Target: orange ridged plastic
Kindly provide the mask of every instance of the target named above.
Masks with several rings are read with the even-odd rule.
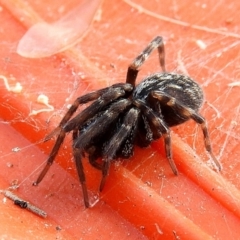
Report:
[[[12,201],[1,196],[0,211],[0,238],[5,239],[169,239],[239,239],[240,231],[240,195],[239,174],[240,168],[239,153],[240,122],[239,113],[239,77],[240,49],[239,45],[240,33],[238,24],[239,18],[240,3],[236,1],[222,1],[217,4],[212,0],[207,2],[177,1],[115,1],[105,0],[102,5],[100,18],[91,25],[88,34],[78,44],[66,51],[48,58],[36,59],[26,59],[16,53],[17,44],[29,27],[42,20],[55,21],[80,3],[76,0],[66,1],[46,1],[0,0],[0,38],[1,44],[0,51],[1,61],[0,75],[7,77],[11,87],[20,82],[23,88],[22,92],[16,93],[7,90],[4,83],[0,80],[0,159],[0,189],[6,189],[14,182],[21,185],[14,193],[47,212],[48,216],[45,220],[14,205]],[[128,64],[141,52],[148,42],[158,35],[164,36],[166,51],[166,66],[168,71],[184,72],[194,78],[202,87],[205,93],[205,101],[200,113],[207,119],[214,152],[224,168],[221,173],[215,172],[204,147],[201,129],[192,121],[172,129],[173,156],[180,173],[177,178],[172,172],[165,157],[163,141],[161,139],[145,149],[136,148],[134,157],[123,163],[112,165],[104,190],[98,196],[98,189],[101,173],[90,166],[86,159],[84,163],[91,202],[99,200],[92,209],[85,209],[80,186],[71,154],[71,136],[67,137],[55,162],[42,182],[36,188],[31,184],[36,179],[54,143],[53,139],[43,144],[42,139],[59,123],[67,108],[77,97],[95,89],[107,86],[117,82],[124,82]],[[42,109],[43,105],[35,103],[39,93],[48,96],[50,105],[54,106],[54,111],[39,114],[35,116],[29,115],[33,109]],[[140,70],[138,81],[149,73],[160,70],[155,52]],[[17,147],[21,150],[15,152],[11,150]]]

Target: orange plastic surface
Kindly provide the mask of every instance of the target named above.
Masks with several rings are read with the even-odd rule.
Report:
[[[223,0],[217,3],[213,0],[205,1],[144,1],[134,1],[130,0],[116,1],[105,0],[97,18],[91,26],[87,35],[77,45],[62,53],[47,58],[35,59],[26,59],[15,53],[18,42],[30,26],[44,19],[49,22],[55,21],[79,4],[79,0],[61,1],[0,0],[0,54],[1,58],[0,77],[0,189],[6,189],[14,183],[19,185],[19,189],[13,192],[47,212],[48,216],[45,220],[15,205],[12,201],[1,196],[0,209],[0,239],[240,239],[240,183],[239,179],[240,165],[239,157],[240,121],[239,111],[240,93],[240,28],[240,2]],[[177,177],[173,175],[165,157],[164,148],[162,139],[153,143],[150,148],[142,149],[136,148],[134,157],[127,161],[112,166],[103,193],[97,194],[101,173],[90,166],[86,159],[84,163],[91,202],[96,204],[90,209],[85,209],[80,186],[72,158],[71,147],[71,136],[67,137],[58,157],[46,176],[39,186],[33,188],[32,183],[37,177],[44,165],[55,140],[43,143],[43,138],[57,125],[71,103],[79,96],[93,90],[119,82],[124,82],[128,65],[157,34],[163,36],[166,49],[166,70],[188,74],[198,81],[205,93],[205,101],[200,113],[207,119],[214,152],[224,168],[221,173],[215,172],[204,148],[201,129],[192,121],[172,129],[173,156],[180,173]],[[149,73],[160,70],[157,53],[154,53],[142,68],[139,74],[138,81]],[[55,107],[53,111],[31,115],[32,110],[37,110],[48,107],[36,102],[37,98],[41,93],[49,97],[49,104]],[[19,94],[8,90],[3,80],[3,76],[7,79],[11,88],[19,81],[23,89]]]

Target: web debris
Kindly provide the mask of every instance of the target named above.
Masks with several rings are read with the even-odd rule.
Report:
[[[240,86],[240,81],[236,81],[236,82],[229,83],[228,85],[229,87],[233,87]]]
[[[32,110],[29,115],[29,116],[36,115],[43,112],[49,112],[54,110],[54,107],[53,106],[49,104],[49,99],[46,95],[42,94],[40,94],[37,99],[37,102],[42,104],[48,107],[49,108],[45,108],[38,110]]]
[[[225,36],[237,38],[239,39],[240,37],[240,35],[236,33],[232,32],[224,31],[207,27],[199,25],[193,24],[191,24],[187,22],[179,20],[169,17],[159,14],[145,8],[141,5],[133,1],[129,0],[124,0],[124,2],[125,2],[131,6],[136,9],[141,13],[143,13],[156,18],[156,19],[160,19],[167,22],[173,23],[180,26],[189,27],[193,29],[194,29],[207,32]]]
[[[23,88],[21,84],[18,82],[14,85],[16,86],[11,87],[9,84],[8,80],[5,76],[1,75],[0,74],[0,79],[2,79],[6,88],[9,92],[19,93],[21,92]]]

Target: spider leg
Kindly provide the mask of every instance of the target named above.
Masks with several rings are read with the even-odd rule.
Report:
[[[32,185],[38,185],[42,180],[52,164],[57,154],[66,135],[66,133],[71,131],[75,129],[79,126],[83,124],[86,120],[92,117],[97,113],[105,106],[111,102],[122,96],[124,96],[127,92],[131,92],[133,87],[129,84],[117,84],[109,88],[90,93],[83,96],[77,99],[68,111],[56,129],[46,137],[46,140],[50,139],[54,135],[57,133],[59,134],[51,152],[47,160],[47,163],[37,179]],[[75,117],[69,121],[68,121],[76,110],[80,104],[97,99],[95,98],[99,98]]]
[[[136,142],[137,133],[139,130],[138,125],[139,127],[140,112],[137,120],[133,127],[131,129],[127,137],[123,142],[116,154],[118,156],[121,158],[125,159],[129,159],[134,153],[134,146]]]
[[[128,136],[131,132],[132,128],[137,124],[137,122],[140,110],[132,108],[129,111],[124,117],[122,125],[112,138],[109,140],[109,144],[105,146],[104,150],[103,151],[103,160],[102,175],[102,179],[100,185],[100,191],[102,191],[106,181],[108,174],[111,161],[115,158],[117,150],[120,148],[123,142]]]
[[[71,117],[75,112],[79,106],[80,105],[94,100],[101,96],[105,91],[106,93],[106,88],[95,91],[82,96],[76,99],[67,112],[63,118],[60,122],[57,128],[56,128],[50,133],[45,137],[44,141],[47,141],[57,134],[59,134],[61,130],[62,127],[68,122]]]
[[[153,140],[153,133],[151,129],[148,121],[146,117],[147,116],[141,115],[141,118],[139,118],[138,127],[137,135],[136,140],[136,144],[142,148],[149,146]]]
[[[35,186],[39,184],[42,180],[48,171],[54,160],[64,139],[66,134],[66,132],[62,130],[61,130],[59,134],[52,150],[47,160],[47,162],[44,168],[39,175],[37,179],[33,184]]]
[[[201,126],[204,138],[204,142],[206,150],[210,155],[215,164],[220,172],[222,168],[219,162],[214,155],[212,150],[211,143],[207,126],[206,120],[198,113],[192,109],[182,104],[173,97],[165,93],[158,91],[154,91],[153,93],[152,91],[152,96],[158,99],[162,103],[167,105],[173,108],[180,115],[184,118],[186,119],[191,118],[197,123]]]
[[[163,71],[166,72],[165,65],[165,54],[164,45],[162,37],[158,36],[154,38],[148,45],[133,61],[128,68],[126,80],[126,83],[129,83],[133,85],[131,86],[135,86],[135,82],[139,71],[139,69],[143,63],[147,60],[152,51],[157,48],[158,49],[159,59],[160,65]]]
[[[110,125],[118,118],[119,114],[131,105],[131,101],[127,99],[123,99],[114,103],[110,106],[108,110],[107,110],[91,124],[90,124],[86,130],[78,136],[77,135],[75,131],[77,130],[73,130],[73,136],[78,138],[74,139],[73,146],[73,150],[74,158],[76,163],[76,167],[78,172],[79,179],[82,186],[82,189],[84,198],[84,202],[86,207],[89,207],[88,192],[87,194],[86,181],[82,163],[82,155],[83,151],[87,148],[87,145],[97,137],[108,130]],[[106,172],[106,163],[105,163],[103,167]]]
[[[73,146],[77,148],[84,149],[86,148],[88,144],[92,142],[95,138],[100,136],[108,131],[110,125],[116,121],[121,113],[127,108],[131,106],[131,101],[127,99],[122,99],[115,102],[100,116],[91,124],[89,125],[85,131],[81,133],[79,137],[74,141]]]
[[[82,161],[82,150],[77,148],[73,148],[73,153],[77,170],[79,178],[79,180],[81,184],[83,195],[85,207],[88,208],[90,206],[89,202],[88,191],[87,193],[86,178],[84,172]]]
[[[147,118],[151,127],[152,128],[155,135],[155,138],[157,138],[157,134],[159,139],[162,135],[163,136],[165,144],[165,148],[166,156],[173,172],[176,175],[178,175],[178,171],[176,166],[172,158],[171,140],[170,131],[169,129],[162,119],[157,116],[153,111],[153,110],[146,105],[143,101],[139,100],[134,100],[134,105],[138,107],[141,111]]]
[[[221,165],[214,155],[212,150],[211,143],[208,130],[206,121],[204,117],[203,117],[199,114],[195,112],[193,114],[190,110],[189,113],[191,114],[191,118],[201,126],[204,137],[204,141],[205,147],[207,151],[210,155],[215,164],[218,169],[218,171],[221,171],[222,167]]]
[[[106,180],[107,177],[109,172],[110,164],[110,159],[108,159],[103,162],[102,174],[102,178],[99,189],[100,192],[103,190]]]
[[[74,129],[78,126],[80,126],[88,119],[89,119],[95,115],[102,109],[107,105],[117,99],[126,95],[127,93],[132,91],[133,87],[129,84],[120,84],[123,86],[115,87],[111,87],[95,101],[89,106],[72,119],[66,123],[63,127],[63,129],[67,132],[68,132]]]
[[[83,112],[81,117],[85,119],[87,114],[92,111],[93,111],[93,115],[99,107],[100,108],[106,104],[111,100],[112,95],[116,94],[114,99],[122,95],[123,93],[123,95],[127,92],[132,91],[132,86],[128,84],[121,83],[115,84],[110,87],[104,88],[87,94],[80,97],[76,99],[60,122],[57,128],[56,128],[49,134],[45,137],[44,141],[48,141],[50,139],[54,136],[60,133],[61,130],[66,124],[72,116],[76,111],[79,106],[79,105],[88,103],[89,102],[97,99],[102,96],[104,96],[103,97],[96,101],[92,107],[93,108],[88,110],[90,111],[85,110],[85,115]],[[112,87],[113,91],[111,92],[110,90],[110,94],[107,94]],[[94,110],[96,107],[95,112]]]
[[[94,147],[90,147],[90,149],[88,149],[89,157],[89,163],[95,168],[99,170],[102,170],[102,165],[96,161],[101,157],[101,155],[99,151],[101,150],[99,150]]]
[[[90,206],[89,201],[87,189],[86,182],[86,180],[82,163],[82,153],[80,149],[74,148],[73,149],[73,153],[76,165],[76,167],[78,174],[82,189],[84,201],[85,207],[88,208]],[[78,135],[78,129],[74,129],[73,132],[72,137],[74,142],[77,139]]]
[[[156,114],[157,112],[158,118],[159,116],[162,120],[163,118],[162,112],[161,110],[161,106],[159,101],[156,101],[156,98],[153,97],[151,93],[153,92],[151,92],[148,96],[147,98],[148,106],[152,106],[151,107]]]

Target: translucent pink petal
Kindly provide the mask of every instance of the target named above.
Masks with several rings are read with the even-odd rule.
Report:
[[[93,21],[94,16],[102,1],[103,0],[85,0],[85,1],[66,15],[59,20],[53,23],[49,24],[45,22],[38,23],[32,26],[20,40],[17,49],[17,53],[22,56],[30,58],[38,58],[47,57],[52,55],[63,51],[77,43],[84,35]]]

